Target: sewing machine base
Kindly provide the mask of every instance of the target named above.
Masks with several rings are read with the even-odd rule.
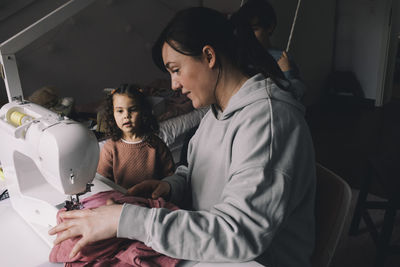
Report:
[[[39,199],[36,199],[32,197],[15,194],[13,196],[13,192],[12,188],[9,188],[10,192],[10,197],[11,203],[14,209],[30,226],[44,241],[49,247],[53,247],[53,243],[55,239],[55,236],[50,236],[48,233],[49,230],[57,224],[56,219],[57,212],[64,207],[65,195],[60,194],[61,198],[58,205],[52,205]],[[93,186],[91,191],[81,197],[84,198],[92,195],[99,192],[104,191],[110,190],[114,189],[114,188],[106,184],[99,179],[95,177],[93,181],[94,186]],[[36,191],[42,191],[44,194],[46,191],[36,189]],[[43,190],[47,190],[44,187]]]

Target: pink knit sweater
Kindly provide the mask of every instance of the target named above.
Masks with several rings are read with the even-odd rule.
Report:
[[[135,144],[126,143],[121,140],[113,141],[110,139],[106,141],[100,153],[100,157],[97,172],[103,176],[112,180],[117,184],[127,189],[144,180],[151,179],[161,179],[174,173],[175,167],[171,153],[168,148],[162,140],[156,136],[152,136],[150,140]]]

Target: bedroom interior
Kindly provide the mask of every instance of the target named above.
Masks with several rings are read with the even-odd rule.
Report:
[[[314,140],[317,161],[340,176],[352,187],[351,205],[340,240],[330,266],[373,266],[377,248],[363,221],[358,235],[348,235],[359,192],[366,174],[366,167],[369,157],[383,151],[385,155],[398,162],[400,127],[398,116],[400,112],[400,40],[400,4],[394,0],[330,0],[326,1],[310,0],[301,3],[290,51],[295,58],[308,89],[303,101],[307,109],[306,117]],[[35,101],[55,111],[82,122],[96,132],[97,137],[102,141],[100,104],[107,90],[125,82],[142,84],[154,103],[161,126],[160,135],[170,148],[177,163],[182,161],[181,153],[187,133],[197,125],[207,109],[194,110],[188,100],[170,90],[169,77],[155,68],[151,58],[151,46],[161,28],[178,9],[201,5],[214,8],[228,14],[240,7],[241,0],[158,0],[142,1],[120,0],[98,0],[89,6],[17,53],[18,68],[25,98]],[[67,0],[4,0],[0,5],[0,44],[63,4]],[[279,46],[286,47],[297,0],[271,0],[278,14],[278,24],[272,40]],[[372,200],[386,199],[385,189],[374,183],[368,198]],[[400,244],[400,218],[396,218],[391,239],[393,243]],[[399,266],[400,257],[399,253],[386,256],[385,266]],[[371,216],[378,226],[383,225],[383,210],[374,210]],[[0,105],[8,103],[5,85],[0,82]],[[393,170],[389,175],[399,175]]]

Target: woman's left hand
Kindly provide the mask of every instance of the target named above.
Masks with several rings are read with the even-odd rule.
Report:
[[[108,201],[108,205],[93,209],[80,210],[76,210],[63,212],[59,215],[64,221],[56,226],[49,230],[49,234],[52,235],[57,234],[57,237],[53,244],[57,244],[67,239],[80,236],[81,238],[72,249],[70,253],[70,258],[74,257],[83,247],[90,243],[110,238],[115,237],[117,232],[119,220],[122,209],[122,205],[118,205]]]

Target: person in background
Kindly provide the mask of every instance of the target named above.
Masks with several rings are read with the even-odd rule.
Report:
[[[305,86],[301,79],[299,70],[291,55],[285,51],[272,45],[271,41],[271,37],[277,25],[277,17],[274,9],[270,3],[266,0],[248,0],[239,10],[232,15],[232,21],[237,24],[249,24],[253,30],[254,34],[263,47],[268,51],[278,64],[283,73],[287,79],[295,84],[294,88],[296,89],[295,93],[295,97],[300,100],[302,99],[305,92]]]
[[[315,239],[314,203],[316,179],[314,151],[311,136],[304,118],[304,107],[292,95],[290,85],[285,79],[277,64],[256,39],[250,27],[237,28],[219,11],[202,7],[194,7],[179,11],[161,33],[153,48],[153,59],[158,67],[170,73],[172,90],[179,90],[190,98],[195,108],[211,105],[190,142],[188,150],[188,166],[180,165],[173,175],[160,180],[148,180],[136,185],[130,192],[133,196],[147,192],[148,197],[156,198],[161,197],[186,209],[171,211],[164,209],[152,209],[126,204],[122,205],[114,204],[87,211],[83,210],[63,212],[59,215],[66,220],[49,231],[51,235],[58,234],[55,243],[78,236],[82,237],[70,253],[75,256],[86,244],[116,236],[139,240],[161,253],[176,258],[194,261],[217,262],[242,262],[254,260],[271,267],[309,267]]]
[[[171,153],[165,143],[159,138],[155,134],[158,129],[158,123],[152,112],[152,107],[138,86],[133,84],[123,84],[108,95],[105,102],[107,133],[110,138],[105,143],[101,150],[100,155],[97,173],[112,180],[117,184],[129,190],[133,186],[145,180],[152,179],[161,179],[174,173],[175,167]]]

